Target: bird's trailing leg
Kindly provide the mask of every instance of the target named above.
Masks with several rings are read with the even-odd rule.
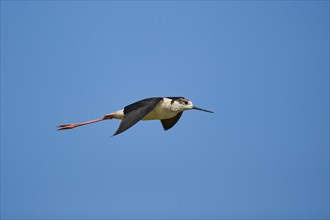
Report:
[[[59,125],[57,126],[57,130],[63,130],[75,128],[81,126],[90,124],[98,122],[105,120],[115,118],[111,115],[107,115],[99,119],[98,119],[84,122],[72,124],[65,124]]]

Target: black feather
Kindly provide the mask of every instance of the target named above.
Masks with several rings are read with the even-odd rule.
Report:
[[[160,97],[153,97],[151,98],[147,98],[133,103],[129,105],[124,108],[124,113],[125,115],[135,110],[145,106],[148,105],[154,105],[155,103],[157,104],[162,100],[164,99]]]
[[[165,131],[166,130],[167,130],[171,128],[177,123],[181,116],[183,112],[179,112],[177,115],[172,118],[160,120]]]

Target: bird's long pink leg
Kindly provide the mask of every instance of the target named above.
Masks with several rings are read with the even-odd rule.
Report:
[[[75,128],[81,126],[90,124],[102,121],[107,119],[111,119],[114,118],[109,115],[108,115],[106,116],[105,116],[99,119],[98,119],[84,122],[72,124],[66,124],[58,125],[58,130],[63,130]]]

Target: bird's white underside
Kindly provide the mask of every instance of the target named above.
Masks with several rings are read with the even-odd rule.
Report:
[[[173,118],[175,116],[180,112],[179,108],[175,105],[175,103],[172,104],[171,102],[172,100],[167,98],[163,98],[163,100],[157,104],[157,106],[141,120],[157,120]],[[115,119],[119,119],[119,120],[123,119],[124,115],[124,109],[123,109],[107,114],[106,116],[112,115]]]

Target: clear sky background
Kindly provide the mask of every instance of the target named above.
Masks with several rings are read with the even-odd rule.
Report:
[[[329,1],[160,1],[1,1],[1,218],[93,218],[217,218],[234,218],[329,219]],[[155,96],[183,96],[193,101],[195,105],[217,112],[213,114],[196,111],[185,112],[176,126],[165,133],[159,121],[142,122],[116,137],[112,137],[120,122],[113,120],[61,132],[56,131],[57,124],[77,122],[98,118],[138,100]]]

